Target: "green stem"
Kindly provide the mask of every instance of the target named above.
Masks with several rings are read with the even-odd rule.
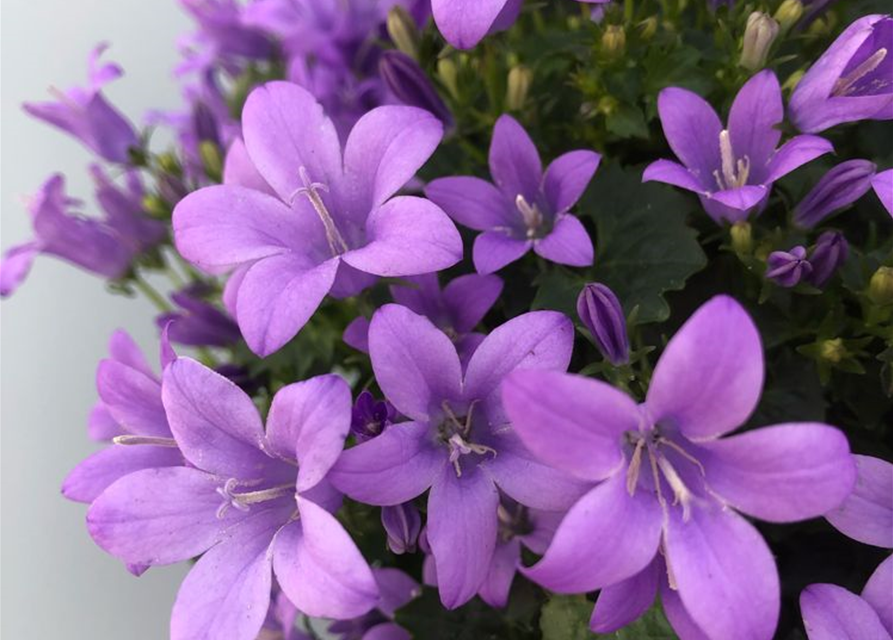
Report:
[[[168,312],[172,310],[171,305],[167,302],[166,298],[144,279],[138,272],[134,277],[133,281],[136,288],[144,295],[162,312]]]

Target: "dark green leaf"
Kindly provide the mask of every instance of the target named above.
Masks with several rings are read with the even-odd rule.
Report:
[[[588,626],[593,604],[583,596],[569,596],[555,595],[543,607],[540,622],[543,640],[586,640],[595,636],[589,630]]]

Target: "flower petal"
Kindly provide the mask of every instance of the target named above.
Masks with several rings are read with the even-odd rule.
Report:
[[[415,422],[404,422],[388,426],[381,435],[344,451],[328,475],[329,481],[339,490],[353,499],[368,504],[387,506],[397,505],[415,498],[429,488],[441,467],[446,465],[446,453],[436,448],[430,438],[428,425]]]
[[[676,162],[664,159],[660,159],[651,163],[643,172],[642,182],[655,181],[662,182],[701,194],[713,190],[707,189],[701,180],[687,168]]]
[[[685,608],[679,596],[678,591],[670,588],[665,579],[660,582],[661,603],[665,614],[673,629],[681,640],[711,640],[693,620]]]
[[[467,176],[459,176],[435,179],[425,187],[425,195],[442,209],[456,222],[472,229],[484,231],[499,227],[512,228],[519,223],[519,212],[500,190],[490,183],[479,178]]]
[[[496,122],[493,131],[489,153],[489,164],[491,175],[495,184],[512,203],[518,195],[522,196],[532,205],[537,199],[543,174],[542,166],[538,152],[532,140],[524,128],[512,116],[502,114]]]
[[[226,156],[223,171],[223,185],[240,186],[262,192],[275,197],[275,193],[263,178],[249,157],[247,149],[241,138],[236,138],[229,147]]]
[[[617,471],[623,462],[622,433],[637,430],[640,418],[636,403],[622,392],[600,381],[564,373],[540,371],[518,371],[509,376],[502,385],[503,404],[515,431],[528,449],[541,460],[582,480],[600,481]]]
[[[671,148],[675,154],[701,184],[705,186],[715,184],[713,172],[721,167],[719,136],[722,129],[722,125],[715,111],[705,100],[693,92],[675,87],[662,89],[658,97],[658,111],[665,136]]]
[[[291,384],[279,390],[274,397],[268,414],[266,436],[270,449],[282,458],[298,462],[297,491],[302,492],[314,487],[326,474],[341,454],[346,437],[350,430],[352,401],[350,389],[344,379],[337,375],[330,374],[315,377],[308,380]]]
[[[506,542],[500,542],[496,545],[487,574],[479,590],[479,594],[482,600],[492,607],[498,608],[505,607],[507,603],[511,586],[520,562],[520,541],[515,537]]]
[[[729,114],[728,128],[731,145],[735,159],[747,157],[750,163],[750,182],[760,184],[765,176],[768,161],[775,151],[782,134],[776,126],[784,120],[784,111],[780,86],[774,73],[767,69],[752,76],[739,91],[735,98]]]
[[[179,466],[184,464],[183,456],[178,449],[170,447],[113,445],[91,455],[76,466],[65,479],[62,488],[63,495],[70,500],[86,503],[91,503],[107,488],[117,480],[131,473],[144,469]]]
[[[748,185],[710,193],[709,198],[737,211],[747,211],[755,206],[765,199],[768,193],[767,187],[762,185]]]
[[[585,191],[599,165],[601,157],[598,153],[587,150],[576,150],[564,154],[555,159],[547,168],[543,180],[543,191],[546,199],[550,206],[552,213],[557,214],[567,211],[576,204]]]
[[[646,568],[655,557],[661,537],[662,517],[661,509],[655,497],[648,492],[638,491],[631,497],[627,491],[625,473],[618,473],[596,486],[571,508],[558,528],[550,546],[541,560],[533,567],[521,569],[527,577],[547,588],[562,593],[582,593],[609,586],[630,578]]]
[[[443,36],[450,44],[459,49],[469,49],[474,47],[490,30],[508,0],[432,0],[431,7],[436,25]]]
[[[519,259],[529,251],[532,245],[530,241],[512,238],[502,231],[486,231],[475,238],[473,249],[473,260],[476,271],[480,274],[489,274],[494,273],[503,267]]]
[[[379,309],[372,318],[369,334],[369,344],[373,370],[380,387],[389,401],[403,414],[413,419],[423,421],[427,419],[432,406],[439,408],[444,400],[460,399],[462,374],[458,356],[452,342],[426,318],[416,314],[402,306],[390,304]]]
[[[445,286],[442,293],[443,301],[452,317],[453,329],[460,333],[468,333],[476,327],[497,301],[503,289],[503,281],[495,275],[488,275],[468,274],[453,279]]]
[[[117,329],[112,335],[109,341],[108,348],[111,360],[118,362],[143,373],[150,378],[156,379],[155,374],[147,361],[140,348],[129,334],[125,330]]]
[[[36,257],[40,251],[38,242],[28,242],[8,249],[0,262],[0,297],[7,297],[12,295],[26,278]]]
[[[286,526],[277,534],[273,547],[273,563],[276,576],[284,592],[299,610],[308,616],[347,619],[359,616],[372,609],[379,597],[379,591],[371,570],[353,541],[338,521],[327,511],[308,500],[298,497],[299,519]]]
[[[865,600],[841,587],[829,584],[814,584],[807,587],[800,595],[800,605],[804,623],[809,640],[890,640],[891,636],[884,628],[877,614]]]
[[[768,174],[765,179],[765,183],[770,183],[775,181],[794,170],[820,156],[834,151],[832,144],[823,138],[812,135],[800,135],[789,140],[779,148],[768,164]]]
[[[817,423],[781,424],[750,431],[742,434],[703,444],[703,448],[709,453],[705,456],[698,456],[704,466],[707,482],[713,491],[738,510],[762,520],[774,522],[790,522],[817,517],[840,505],[852,490],[855,479],[855,467],[846,437],[836,428]]]
[[[428,500],[427,536],[435,562],[441,602],[450,610],[467,602],[477,593],[487,575],[497,539],[497,510],[499,503],[498,491],[489,476],[476,466],[466,465],[460,478],[452,465],[444,465],[434,481]]]
[[[657,555],[646,568],[626,580],[602,589],[597,599],[590,621],[590,628],[593,632],[605,634],[612,633],[633,622],[643,615],[653,603],[657,594],[658,586],[663,574],[664,564]]]
[[[591,266],[594,259],[594,249],[588,233],[579,219],[570,214],[565,214],[558,217],[550,233],[540,240],[534,243],[534,251],[540,256],[555,263],[580,267]]]
[[[878,173],[872,180],[871,184],[880,201],[888,212],[893,216],[893,169]]]
[[[893,549],[893,464],[878,458],[854,455],[857,472],[855,486],[852,492],[838,509],[825,514],[826,519],[837,529],[849,537],[863,543]]]
[[[417,275],[441,270],[452,266],[462,259],[462,241],[457,229],[447,215],[435,204],[422,198],[407,196],[400,196],[392,199],[371,212],[366,223],[367,244],[361,248],[347,252],[342,257],[345,262],[358,270],[385,277]]]
[[[693,507],[689,521],[683,521],[680,509],[671,509],[664,538],[670,575],[674,577],[682,603],[693,621],[707,637],[728,640],[771,640],[778,621],[780,605],[780,590],[778,574],[772,554],[755,528],[737,514],[714,505]]]
[[[160,397],[161,387],[158,380],[124,364],[111,360],[102,360],[97,368],[96,383],[98,393],[107,410],[124,431],[132,434],[165,437],[171,437],[167,419]]]
[[[691,316],[670,341],[656,366],[647,395],[646,404],[655,423],[669,419],[691,440],[702,440],[714,438],[730,431],[743,424],[755,409],[762,389],[764,369],[761,341],[753,321],[741,305],[728,296],[716,296],[703,305]]]
[[[864,588],[861,595],[862,599],[869,603],[877,614],[887,632],[893,637],[893,598],[890,597],[893,592],[893,556],[890,556],[878,566],[869,579]]]

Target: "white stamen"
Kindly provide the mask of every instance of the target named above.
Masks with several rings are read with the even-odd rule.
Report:
[[[642,459],[642,451],[645,446],[645,442],[644,438],[640,438],[637,442],[627,471],[626,487],[629,495],[633,496],[637,486]]]
[[[329,189],[324,183],[313,182],[305,166],[300,166],[299,175],[304,185],[294,191],[291,195],[289,204],[292,204],[298,195],[305,195],[310,202],[324,226],[328,243],[334,257],[348,251],[348,246],[339,232],[331,215],[328,211],[319,191],[328,193]]]
[[[838,79],[832,91],[832,96],[844,96],[851,92],[857,82],[876,69],[885,59],[888,52],[886,48],[880,48],[849,73],[849,74]]]
[[[746,185],[749,176],[750,164],[750,159],[746,156],[736,160],[730,137],[728,130],[722,130],[719,135],[719,142],[721,157],[722,173],[715,170],[713,174],[720,190],[730,189],[740,187]]]
[[[686,522],[690,519],[691,512],[690,503],[692,499],[692,495],[670,462],[664,457],[660,457],[657,463],[667,481],[674,493],[674,505],[681,504],[683,511],[683,521]]]
[[[526,233],[528,240],[534,238],[539,228],[543,222],[543,216],[536,205],[527,202],[523,195],[519,194],[516,197],[516,206],[521,215],[527,230]]]
[[[240,511],[247,512],[251,505],[269,501],[285,496],[295,491],[295,485],[291,483],[251,492],[235,493],[235,489],[240,485],[236,478],[229,478],[223,486],[216,489],[217,493],[226,500],[217,511],[217,518],[222,519],[230,505]]]
[[[146,436],[132,435],[121,435],[113,438],[112,443],[120,445],[147,445],[177,448],[178,446],[177,442],[172,438]]]

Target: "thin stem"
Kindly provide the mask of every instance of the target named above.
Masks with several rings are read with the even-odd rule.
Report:
[[[165,297],[151,285],[137,272],[133,279],[134,286],[154,304],[159,311],[168,312],[172,310],[171,306],[167,301]]]

